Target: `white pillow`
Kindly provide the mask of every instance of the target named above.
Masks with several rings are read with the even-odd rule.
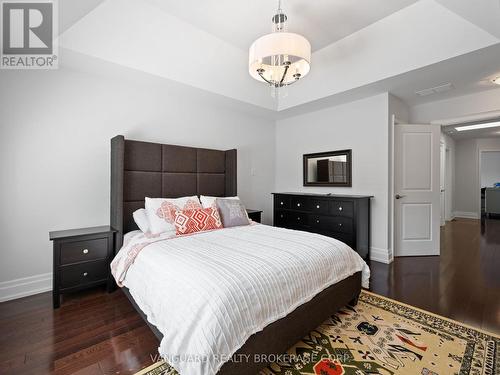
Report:
[[[146,233],[150,231],[150,225],[146,210],[142,208],[135,211],[134,210],[133,217],[135,222],[139,228],[143,233]]]
[[[174,223],[176,210],[201,209],[202,207],[197,196],[191,196],[189,197],[184,197],[175,199],[157,198],[145,198],[145,206],[150,226],[150,232],[153,234],[157,234],[169,231],[175,231]]]
[[[231,199],[235,199],[239,200],[239,198],[238,196],[230,197],[219,197],[207,196],[201,195],[200,197],[200,201],[203,208],[216,207],[216,199],[219,198]]]

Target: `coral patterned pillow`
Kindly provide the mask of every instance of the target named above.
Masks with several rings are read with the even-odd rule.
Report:
[[[176,210],[174,223],[176,228],[176,235],[183,235],[198,232],[223,228],[221,220],[217,209],[210,207],[201,209],[177,211]]]
[[[202,207],[197,196],[192,196],[188,197],[185,197],[173,199],[169,198],[145,198],[145,207],[149,221],[151,234],[157,234],[171,231],[173,235],[176,230],[174,223],[175,217],[175,212],[178,210],[184,210],[201,209]]]

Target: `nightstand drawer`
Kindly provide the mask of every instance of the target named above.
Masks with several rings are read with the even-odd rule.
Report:
[[[107,257],[108,253],[108,238],[100,238],[98,239],[82,240],[71,242],[65,242],[61,243],[60,265],[64,265],[93,260],[103,259]]]
[[[76,287],[98,281],[105,280],[108,276],[108,270],[109,266],[107,260],[99,261],[78,264],[61,267],[60,276],[60,288],[64,289]]]

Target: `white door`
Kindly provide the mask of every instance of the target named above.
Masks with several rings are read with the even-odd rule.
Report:
[[[412,256],[439,255],[440,251],[440,127],[433,125],[419,125],[397,124],[394,130],[394,200],[395,256]]]

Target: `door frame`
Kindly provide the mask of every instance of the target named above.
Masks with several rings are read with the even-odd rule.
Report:
[[[446,145],[444,141],[440,139],[440,201],[440,211],[442,207],[442,212],[440,212],[440,225],[442,227],[446,225],[446,194],[447,190],[446,185]],[[442,182],[442,187],[441,185]]]
[[[391,117],[391,122],[389,132],[389,146],[390,150],[389,163],[389,208],[389,227],[390,231],[389,238],[389,263],[392,263],[395,257],[397,256],[395,223],[396,207],[394,203],[395,181],[395,126],[399,124],[408,124],[408,121],[403,121],[399,119],[393,114]],[[430,123],[429,125],[437,126],[441,129],[441,125],[434,123]],[[440,256],[440,252],[439,254],[436,256]],[[439,167],[440,169],[440,162]]]

